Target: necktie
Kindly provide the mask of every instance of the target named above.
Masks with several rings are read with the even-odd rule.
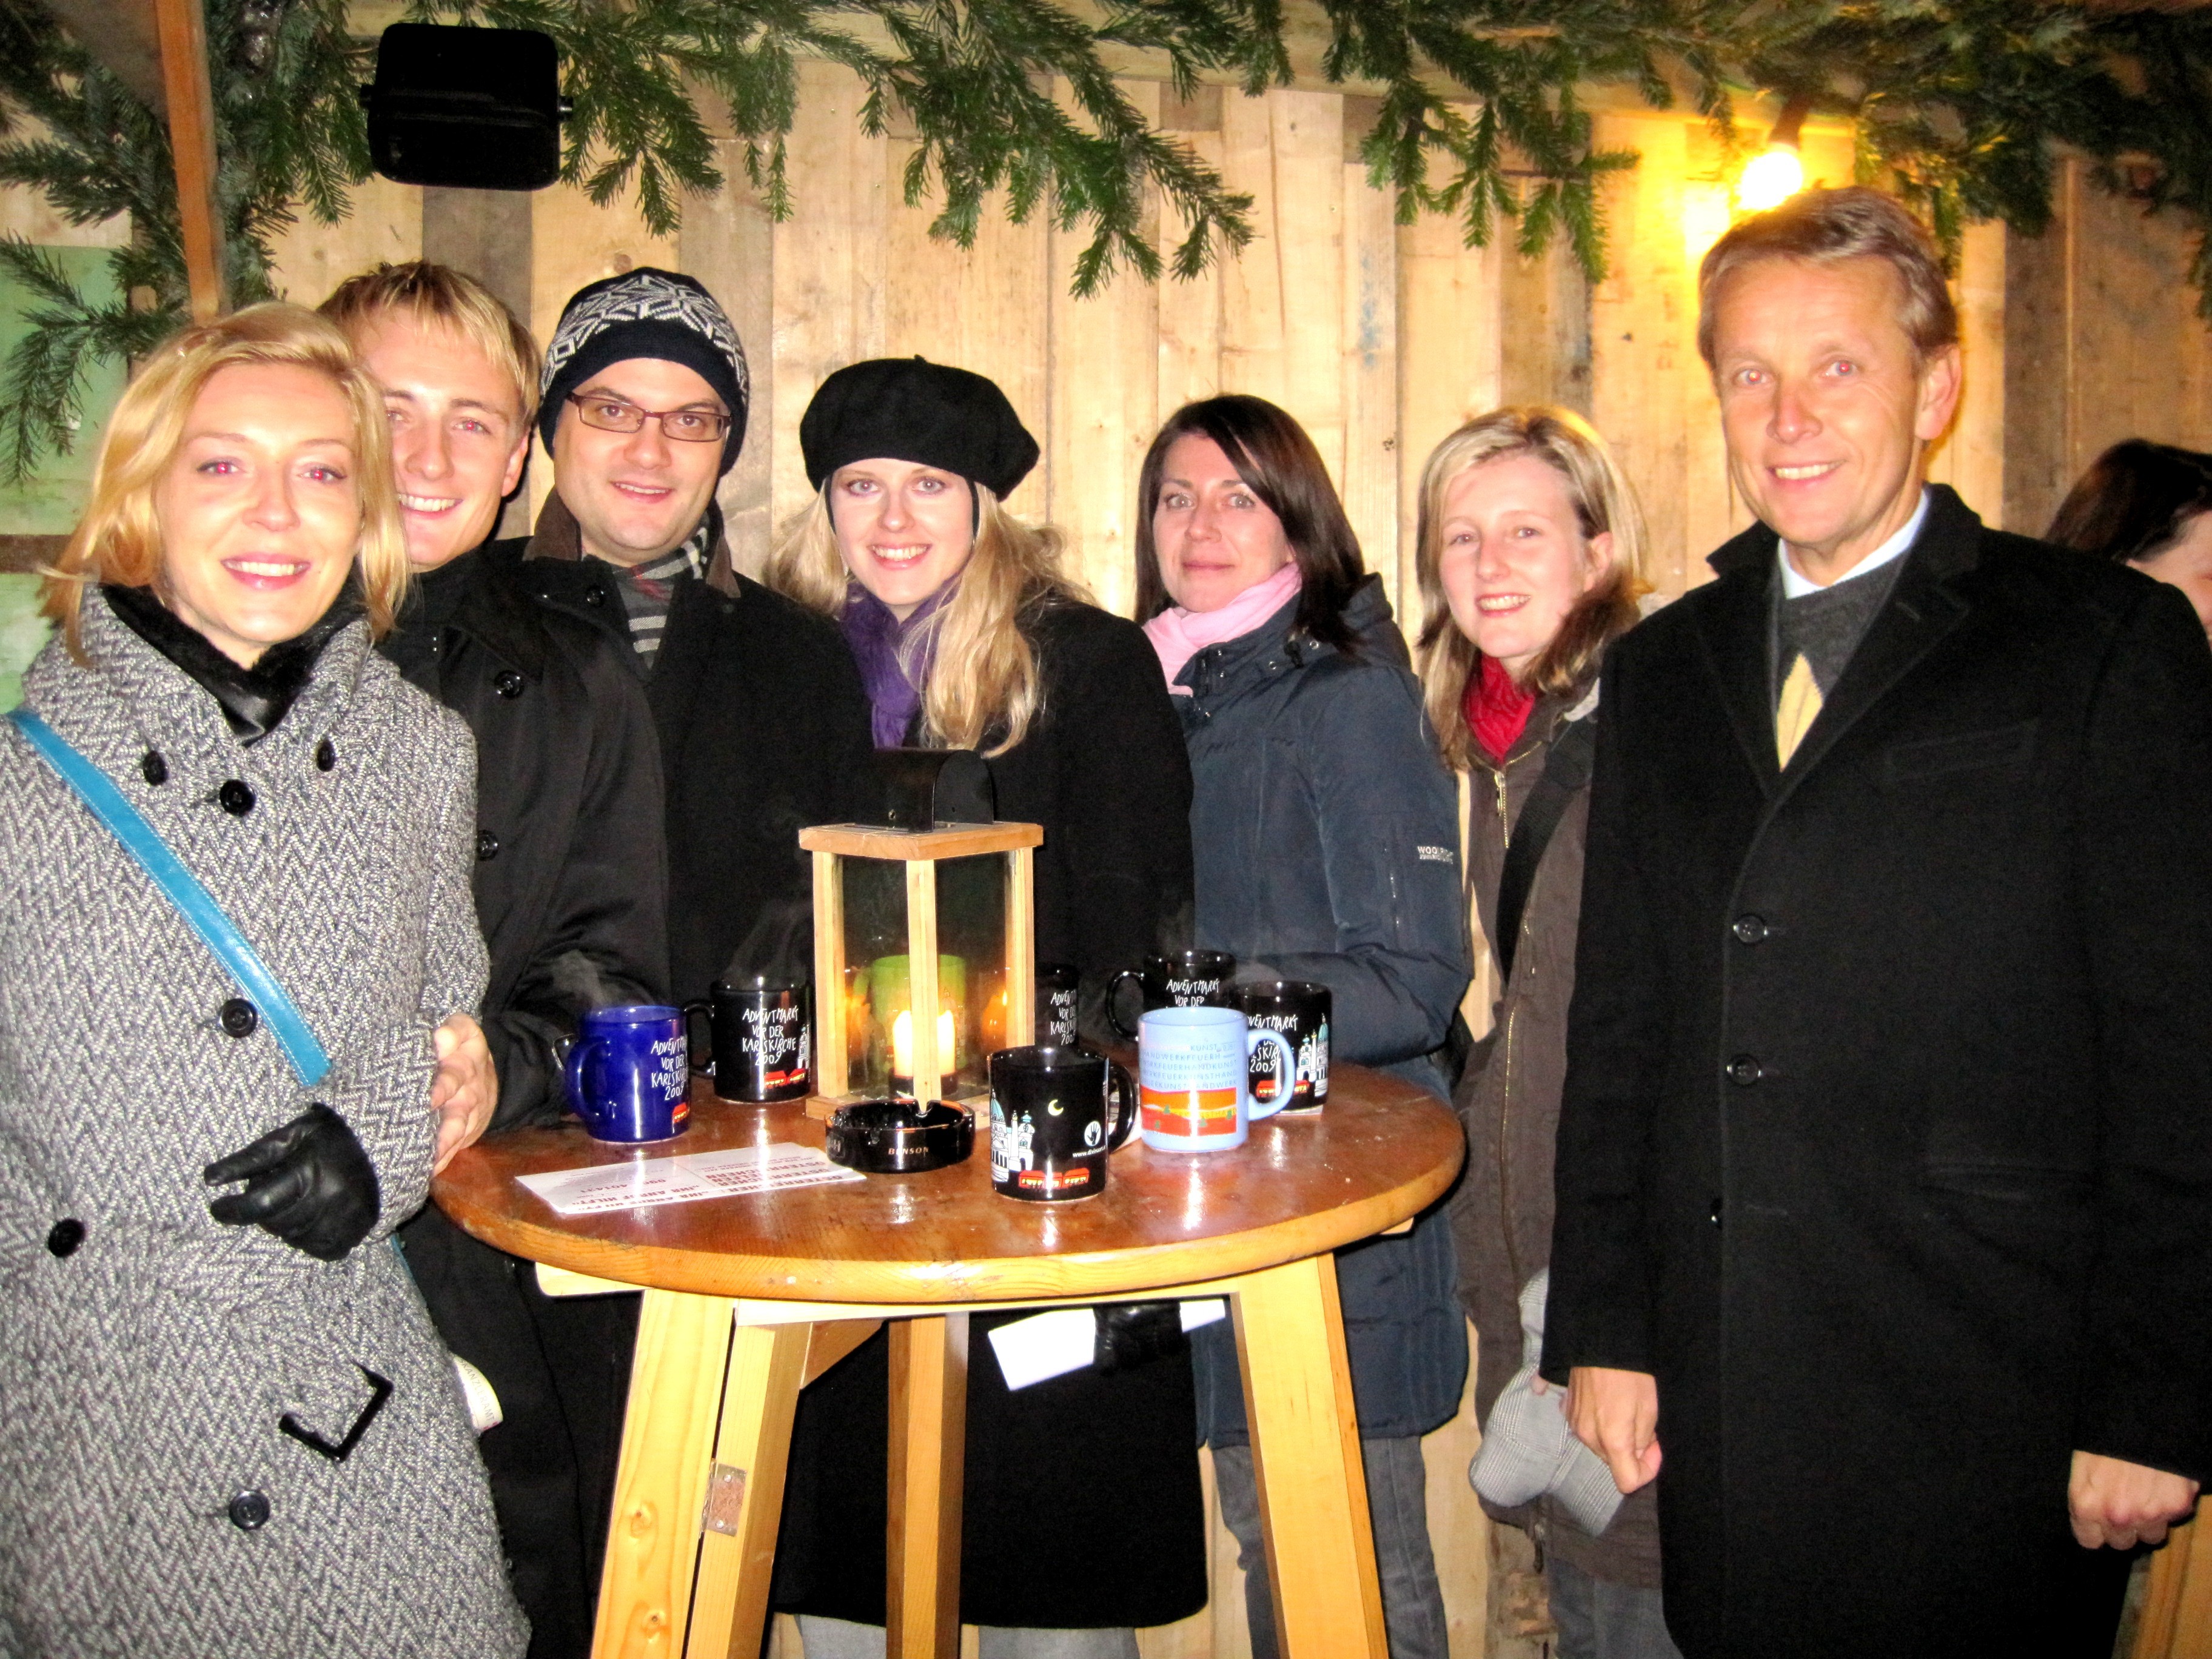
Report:
[[[1780,765],[1786,769],[1808,727],[1813,724],[1822,707],[1822,696],[1808,660],[1802,653],[1796,657],[1784,684],[1776,713],[1776,738]]]

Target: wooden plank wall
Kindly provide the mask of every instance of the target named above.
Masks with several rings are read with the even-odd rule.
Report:
[[[744,179],[735,143],[720,144],[729,188],[690,207],[679,234],[656,239],[625,204],[599,209],[574,188],[539,192],[520,222],[512,200],[372,182],[344,226],[297,228],[279,252],[279,282],[310,301],[366,260],[421,252],[479,270],[549,333],[568,293],[596,277],[652,262],[691,270],[716,290],[746,338],[756,389],[750,440],[722,494],[742,562],[757,569],[781,522],[810,500],[796,441],[799,416],[824,375],[858,357],[914,352],[974,368],[999,380],[1041,441],[1045,459],[1012,505],[1066,532],[1070,568],[1109,609],[1126,609],[1132,592],[1133,479],[1150,433],[1182,402],[1224,390],[1251,391],[1281,403],[1306,424],[1339,482],[1369,556],[1404,616],[1413,582],[1416,484],[1427,452],[1460,421],[1503,401],[1558,401],[1589,412],[1621,453],[1650,521],[1653,585],[1670,593],[1705,576],[1704,555],[1746,520],[1726,477],[1713,398],[1695,349],[1696,263],[1729,220],[1723,155],[1701,123],[1638,113],[1602,115],[1601,142],[1639,149],[1644,163],[1607,185],[1613,269],[1593,290],[1559,247],[1539,260],[1464,246],[1457,226],[1431,218],[1402,227],[1356,156],[1371,100],[1296,88],[1251,99],[1209,87],[1186,102],[1160,82],[1126,82],[1135,101],[1254,199],[1255,240],[1243,256],[1189,283],[1143,283],[1125,272],[1087,301],[1068,295],[1076,235],[988,213],[967,252],[930,238],[934,204],[906,204],[901,181],[915,145],[910,131],[860,131],[858,82],[841,68],[806,65],[790,163],[797,213],[773,224]],[[1969,364],[1967,399],[1936,472],[2011,527],[2040,527],[2067,479],[2110,438],[2137,430],[2199,446],[2212,441],[2212,355],[2189,313],[2182,233],[2094,190],[2075,167],[2064,173],[2057,226],[2039,243],[1987,226],[1969,233],[1958,278]],[[1850,177],[1849,133],[1815,130],[1806,137],[1808,176],[1833,183]],[[1151,222],[1169,240],[1176,222],[1155,203]],[[532,508],[548,486],[542,460],[529,483]]]
[[[687,269],[716,290],[746,340],[754,380],[750,438],[722,494],[741,558],[757,568],[778,522],[810,500],[796,441],[800,412],[827,373],[862,356],[918,352],[994,375],[1039,438],[1045,459],[1012,505],[1066,532],[1070,567],[1109,608],[1129,604],[1135,471],[1157,422],[1187,399],[1238,389],[1273,398],[1306,423],[1339,481],[1368,556],[1406,614],[1416,483],[1425,455],[1456,423],[1504,400],[1557,400],[1589,411],[1621,453],[1650,522],[1654,584],[1670,593],[1702,577],[1704,554],[1744,520],[1725,477],[1711,391],[1695,350],[1695,266],[1730,211],[1718,149],[1698,121],[1672,116],[1607,113],[1600,140],[1641,151],[1643,165],[1607,184],[1613,270],[1593,290],[1559,250],[1535,261],[1463,245],[1455,226],[1431,220],[1401,227],[1356,156],[1372,105],[1332,92],[1285,88],[1253,100],[1212,88],[1185,101],[1159,82],[1129,82],[1137,102],[1254,198],[1255,240],[1242,259],[1185,283],[1145,284],[1125,274],[1089,301],[1067,294],[1078,240],[1037,219],[1017,227],[990,213],[965,254],[928,237],[933,209],[902,200],[911,131],[861,132],[857,82],[836,66],[808,65],[790,151],[795,216],[773,224],[744,182],[734,144],[721,144],[727,190],[690,206],[680,234],[656,239],[628,205],[597,209],[578,191],[558,187],[525,200],[369,183],[341,227],[299,226],[279,249],[279,283],[310,305],[349,270],[418,252],[475,269],[547,335],[568,294],[587,281],[647,263]],[[2070,478],[2107,442],[2134,433],[2212,448],[2212,349],[2185,280],[2185,234],[2102,193],[2069,164],[2049,235],[2030,241],[1991,226],[1969,234],[1958,282],[1966,330],[1968,395],[1936,471],[2008,528],[2039,531]],[[1430,1505],[1457,1655],[1484,1652],[1488,1543],[1463,1474],[1475,1437],[1464,1415],[1430,1440]],[[1146,1659],[1234,1659],[1246,1650],[1233,1544],[1215,1529],[1213,1607],[1194,1621],[1144,1637]],[[67,230],[22,191],[0,191],[0,224],[41,241],[113,243],[119,229]],[[1816,130],[1807,137],[1808,173],[1833,183],[1850,176],[1849,135]],[[548,486],[543,458],[532,469],[532,501]]]
[[[2212,448],[2212,336],[2194,313],[2197,295],[2185,278],[2191,235],[2172,216],[2146,217],[2138,205],[2095,187],[2084,162],[2070,159],[2060,166],[2052,227],[2038,240],[2003,233],[1999,307],[2005,316],[2006,468],[2002,482],[2006,527],[2039,535],[2080,471],[2112,442],[2142,435],[2199,450]]]

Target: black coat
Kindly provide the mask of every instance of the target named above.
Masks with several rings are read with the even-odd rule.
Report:
[[[995,1626],[1090,1627],[1163,1625],[1195,1613],[1206,1601],[1205,1543],[1190,1361],[1179,1352],[1109,1376],[1082,1369],[1013,1393],[1006,1389],[988,1333],[1024,1315],[977,1315],[969,1343],[961,1603],[963,1621]],[[1038,956],[1079,965],[1090,988],[1184,923],[1190,901],[1189,773],[1180,730],[1151,647],[1135,625],[1088,605],[1053,606],[1024,624],[1043,680],[1042,708],[1020,745],[991,761],[1000,817],[1044,826],[1035,874]],[[800,1395],[778,1553],[775,1602],[782,1609],[873,1623],[884,1619],[888,1343],[881,1334]]]
[[[463,715],[477,741],[477,840],[472,891],[491,961],[481,1017],[501,1081],[493,1131],[558,1121],[565,1109],[559,1063],[577,1014],[593,1005],[661,1000],[666,972],[660,768],[646,698],[619,646],[536,603],[479,550],[416,580],[399,622],[380,647],[415,685]],[[532,1622],[532,1659],[578,1659],[589,1650],[591,1601],[612,1491],[635,1299],[623,1297],[552,1303],[540,1295],[528,1266],[465,1235],[434,1207],[425,1207],[399,1231],[409,1267],[445,1343],[485,1374],[501,1401],[505,1421],[480,1437],[514,1589]]]
[[[482,1018],[501,1079],[495,1129],[558,1121],[564,1110],[559,1058],[578,1015],[588,1007],[665,996],[665,861],[660,839],[660,769],[646,700],[623,657],[597,633],[536,605],[482,550],[415,580],[406,611],[380,647],[413,684],[464,716],[477,742],[477,839],[473,892],[492,963]]]
[[[1154,950],[1186,947],[1193,884],[1189,811],[1193,785],[1180,723],[1162,683],[1158,656],[1136,625],[1089,605],[1060,605],[1043,609],[1030,623],[1026,634],[1038,659],[1045,697],[1033,731],[1019,746],[989,760],[999,818],[1048,827],[1034,861],[1036,959],[1074,965],[1082,971],[1086,1014],[1097,1012],[1106,981]]]
[[[1606,1365],[1657,1375],[1666,1610],[1686,1654],[1800,1656],[2055,1651],[2073,1581],[2099,1563],[2070,1542],[2065,1502],[2070,1452],[2079,1448],[2202,1477],[2212,1462],[2212,655],[2180,596],[2134,574],[1984,527],[1942,488],[1893,589],[1787,769],[1777,771],[1770,654],[1776,538],[1756,526],[1713,556],[1718,574],[1616,644],[1606,665],[1563,1113],[1545,1373]]]
[[[518,568],[524,586],[555,610],[578,619],[617,645],[632,672],[644,680],[659,739],[668,864],[671,990],[679,1002],[704,998],[725,970],[811,972],[811,864],[796,842],[800,827],[853,820],[876,801],[869,709],[856,669],[835,624],[736,572],[719,537],[706,580],[678,581],[661,644],[650,672],[631,647],[625,611],[603,567],[580,557],[576,526],[556,494],[550,495],[530,540],[494,544],[493,556]]]

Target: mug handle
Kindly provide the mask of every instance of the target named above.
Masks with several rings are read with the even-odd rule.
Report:
[[[702,999],[685,1004],[683,1008],[688,1065],[691,1073],[696,1075],[714,1076],[714,1071],[712,1042],[712,1003]],[[693,1019],[706,1017],[709,1022],[706,1062],[702,1065],[699,1058],[699,1049],[694,1039]]]
[[[1282,1109],[1294,1095],[1297,1066],[1295,1052],[1281,1033],[1264,1028],[1255,1028],[1248,1035],[1248,1073],[1250,1058],[1262,1044],[1272,1042],[1280,1050],[1282,1068],[1276,1073],[1286,1081],[1262,1111],[1257,1103],[1249,1102],[1248,1087],[1248,1121],[1256,1121],[1271,1116]]]
[[[1127,1143],[1139,1118],[1139,1097],[1134,1080],[1126,1067],[1109,1060],[1106,1090],[1109,1099],[1117,1099],[1116,1113],[1113,1127],[1108,1133],[1107,1150],[1110,1154]]]
[[[1118,1014],[1116,1002],[1123,981],[1131,981],[1138,983],[1140,1005],[1142,995],[1141,975],[1138,969],[1126,969],[1115,975],[1109,983],[1103,1004],[1106,1017],[1112,1028],[1125,1042],[1139,1041],[1139,1032],[1124,1024]]]
[[[588,1057],[604,1046],[600,1041],[578,1041],[572,1045],[564,1067],[566,1088],[570,1105],[588,1125],[597,1115],[590,1103],[583,1078]]]

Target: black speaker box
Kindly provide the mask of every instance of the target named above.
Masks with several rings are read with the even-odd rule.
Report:
[[[374,83],[361,89],[375,171],[398,182],[430,186],[523,191],[541,189],[555,182],[560,168],[559,125],[568,108],[559,92],[557,50],[550,36],[538,31],[397,23],[383,31]]]

